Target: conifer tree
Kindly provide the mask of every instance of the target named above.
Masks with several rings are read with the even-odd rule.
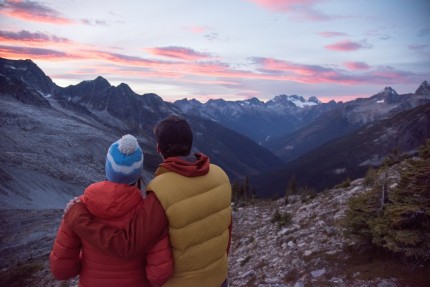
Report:
[[[350,199],[348,208],[344,220],[346,229],[349,233],[361,236],[366,241],[391,252],[419,262],[430,262],[430,138],[419,150],[420,158],[406,161],[406,166],[401,172],[401,177],[398,186],[392,190],[386,190],[385,174],[387,165],[381,171],[380,183],[376,181],[372,190]]]
[[[399,253],[409,258],[426,261],[430,260],[430,155],[430,140],[428,140],[425,146],[420,148],[420,158],[417,160],[408,160],[408,168],[402,171],[399,186],[394,191],[389,194],[389,201],[385,206],[383,214],[371,224],[374,243],[387,249],[395,253]]]

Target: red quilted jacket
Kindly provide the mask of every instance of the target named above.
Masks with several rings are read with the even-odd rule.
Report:
[[[78,236],[63,219],[61,223],[50,257],[51,272],[57,280],[65,280],[79,275],[79,287],[143,287],[155,285],[162,285],[171,275],[173,271],[173,263],[167,229],[167,219],[161,205],[152,192],[145,199],[141,198],[140,190],[135,187],[106,181],[91,184],[85,191],[81,199],[92,216],[100,221],[119,228],[126,228],[137,213],[144,211],[145,217],[143,232],[145,247],[143,253],[130,259],[123,259],[116,257],[101,247],[91,246],[86,239],[101,233],[102,224],[96,225]]]

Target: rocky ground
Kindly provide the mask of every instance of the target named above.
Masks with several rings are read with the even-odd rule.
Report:
[[[383,287],[408,286],[412,287],[425,286],[430,286],[430,266],[414,266],[400,262],[395,258],[389,258],[368,250],[360,250],[355,242],[344,235],[341,221],[344,215],[348,198],[366,190],[362,178],[351,183],[350,187],[330,190],[313,198],[307,197],[290,196],[287,204],[284,198],[276,201],[268,201],[235,208],[234,213],[233,240],[229,262],[229,282],[231,287],[240,286],[277,287],[332,286],[368,286]],[[281,216],[277,219],[273,218],[277,210]]]
[[[42,210],[26,210],[4,209],[0,211],[0,286],[15,287],[25,286],[44,287],[57,287],[76,286],[68,283],[55,281],[51,275],[49,269],[48,257],[58,228],[62,217],[63,211],[58,209]],[[75,279],[69,283],[77,282]]]
[[[260,201],[241,206],[234,206],[233,215],[233,237],[229,260],[229,282],[231,287],[241,286],[278,287],[335,286],[416,287],[430,286],[430,267],[404,264],[394,259],[388,259],[370,251],[364,252],[356,252],[357,248],[353,241],[344,236],[340,222],[344,214],[347,200],[352,196],[365,190],[362,180],[356,180],[347,188],[330,190],[315,197],[290,196],[287,204],[285,199]],[[48,256],[63,210],[40,210],[36,211],[4,210],[0,212],[1,229],[0,234],[0,286],[77,287],[77,279],[61,282],[54,280],[49,271]],[[276,210],[280,216],[274,218]]]

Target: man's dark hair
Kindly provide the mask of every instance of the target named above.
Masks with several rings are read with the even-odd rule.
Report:
[[[175,115],[171,115],[158,123],[154,128],[154,133],[160,150],[164,158],[176,156],[187,156],[191,151],[192,144],[193,140],[193,134],[191,129],[187,121],[183,118],[179,116]]]

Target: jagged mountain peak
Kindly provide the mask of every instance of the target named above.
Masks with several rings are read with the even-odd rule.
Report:
[[[251,105],[255,105],[257,106],[265,104],[257,98],[255,97],[253,97],[244,101],[245,102]]]
[[[320,104],[322,103],[317,97],[313,96],[309,98],[308,101],[309,102],[315,103],[316,104]]]
[[[297,95],[288,95],[282,94],[277,96],[272,100],[275,102],[282,102],[290,100],[299,100],[304,102],[306,100],[302,97]]]
[[[0,73],[10,78],[14,78],[19,80],[30,86],[40,94],[46,97],[50,97],[54,90],[58,88],[48,76],[32,61],[28,59],[26,60],[11,60],[0,57]]]
[[[402,98],[392,87],[388,86],[381,91],[375,95],[370,98],[379,102],[377,103],[385,103],[383,102],[390,104],[397,103],[402,100],[400,99]]]
[[[228,102],[223,99],[219,98],[221,99],[212,99],[208,100],[206,104],[209,106],[214,107],[226,107],[228,104]]]
[[[194,99],[192,99],[189,101],[193,104],[201,104],[201,102],[193,98]]]
[[[271,100],[268,101],[267,104],[270,107],[283,107],[302,108],[308,106],[319,104],[322,103],[315,97],[311,97],[310,100],[306,101],[302,96],[294,95],[287,95],[283,94],[275,97]]]
[[[190,100],[186,99],[188,98],[182,98],[184,99],[177,100],[173,102],[176,105],[202,105],[202,103],[194,98]]]
[[[0,57],[0,62],[3,68],[14,70],[19,70],[24,71],[28,69],[29,68],[36,68],[40,70],[41,71],[39,67],[31,60],[30,59],[22,60],[11,60]]]
[[[212,99],[208,100],[207,104],[208,103],[225,103],[226,101],[224,99],[220,98],[218,99]]]
[[[111,87],[111,85],[108,80],[102,77],[103,76],[98,76],[93,82],[98,85],[100,85],[106,87]]]
[[[126,94],[135,94],[134,90],[133,92],[132,90],[127,84],[123,83],[122,83],[115,88],[117,89],[123,93]]]
[[[85,80],[75,85],[70,85],[65,89],[73,89],[78,88],[91,87],[92,90],[96,89],[99,90],[103,90],[111,88],[113,86],[108,82],[109,81],[101,76],[99,76],[93,80]]]
[[[398,95],[396,91],[392,88],[389,86],[388,86],[383,89],[384,90],[379,93],[378,92],[378,96],[379,94],[388,96],[391,95]]]
[[[430,84],[426,81],[424,81],[416,91],[415,94],[420,95],[430,95]]]
[[[107,79],[103,78],[105,77],[99,76],[94,80],[97,81],[103,81],[108,82]]]

